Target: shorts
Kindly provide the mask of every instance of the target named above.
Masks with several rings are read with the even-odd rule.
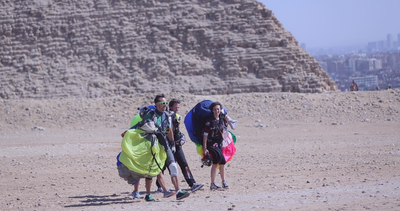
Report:
[[[120,177],[126,179],[128,184],[135,184],[139,179],[143,178],[152,179],[153,177],[149,175],[145,175],[137,173],[128,169],[124,164],[120,164],[117,168],[118,168],[118,172]]]
[[[207,150],[208,150],[212,158],[213,164],[225,165],[226,163],[225,157],[223,155],[222,151],[222,147],[218,146],[207,146]]]

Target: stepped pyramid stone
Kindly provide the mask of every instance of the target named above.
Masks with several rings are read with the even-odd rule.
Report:
[[[300,47],[295,39],[263,4],[254,0],[119,0],[115,1],[103,0],[79,0],[57,1],[53,0],[7,1],[2,0],[0,6],[0,98],[30,98],[87,97],[128,96],[136,93],[175,92],[202,94],[229,94],[245,92],[295,92],[310,93],[337,90],[335,83],[322,69],[315,59]]]

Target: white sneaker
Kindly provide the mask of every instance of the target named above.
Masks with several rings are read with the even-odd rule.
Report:
[[[141,196],[139,192],[137,191],[133,191],[131,195],[135,198],[141,198]]]

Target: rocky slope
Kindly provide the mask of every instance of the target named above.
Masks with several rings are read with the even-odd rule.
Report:
[[[273,127],[283,122],[299,122],[326,125],[347,125],[356,123],[363,123],[378,124],[386,122],[400,122],[400,90],[391,90],[389,91],[365,92],[338,92],[318,94],[292,93],[262,93],[206,96],[186,94],[167,94],[167,99],[176,98],[182,100],[180,112],[183,116],[200,101],[208,99],[221,102],[231,115],[241,120],[241,126],[261,128]],[[97,127],[112,128],[126,128],[128,123],[138,112],[137,108],[144,104],[152,104],[153,96],[141,94],[130,97],[123,97],[119,96],[106,98],[87,99],[83,98],[75,99],[71,98],[42,100],[30,99],[0,99],[0,136],[13,131],[22,131],[56,129],[67,130],[90,131]]]
[[[197,94],[227,94],[247,92],[320,92],[337,89],[332,79],[324,72],[315,59],[300,47],[295,39],[263,4],[253,0],[194,0],[190,1],[162,0],[127,1],[87,0],[75,1],[36,0],[32,1],[0,1],[0,98],[39,98],[79,97],[90,98],[116,96],[128,96],[132,94],[164,91],[169,92],[174,91]]]

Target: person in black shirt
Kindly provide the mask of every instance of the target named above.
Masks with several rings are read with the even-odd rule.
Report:
[[[175,150],[174,155],[175,159],[179,166],[186,181],[191,188],[191,191],[194,192],[203,187],[204,185],[205,184],[200,184],[196,183],[196,182],[186,160],[185,155],[181,146],[186,142],[184,134],[180,132],[179,127],[180,124],[182,120],[182,118],[177,112],[179,111],[180,105],[180,101],[176,99],[172,99],[169,103],[169,107],[170,111],[174,112],[172,120],[174,137],[175,143]]]
[[[228,125],[227,121],[221,113],[222,109],[221,103],[217,102],[213,102],[209,108],[212,112],[213,116],[206,121],[205,124],[203,136],[203,155],[211,155],[213,163],[211,170],[211,183],[210,188],[211,190],[220,189],[221,187],[216,184],[215,181],[218,165],[220,165],[219,169],[222,182],[222,187],[225,188],[229,188],[229,187],[225,179],[225,168],[226,161],[222,153],[222,143],[224,139],[223,137],[224,131],[227,132],[226,129]]]

